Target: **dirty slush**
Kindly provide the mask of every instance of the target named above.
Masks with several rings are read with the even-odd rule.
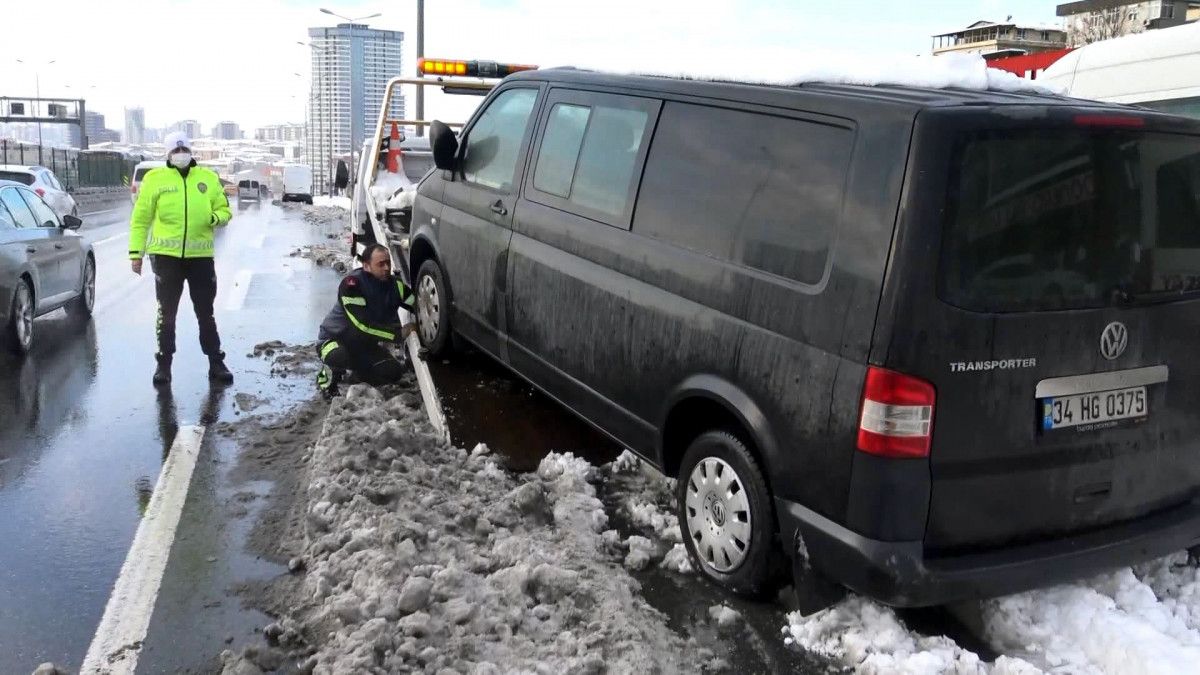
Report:
[[[601,469],[569,454],[550,454],[532,474],[516,475],[504,469],[482,444],[471,451],[446,444],[429,428],[412,381],[382,391],[356,384],[332,403],[318,439],[311,446],[292,449],[299,456],[292,517],[279,519],[274,533],[294,575],[281,577],[259,598],[279,620],[263,629],[268,643],[227,651],[220,657],[224,673],[256,673],[266,669],[321,673],[376,672],[502,673],[695,672],[730,668],[713,651],[672,631],[664,615],[647,604],[626,567],[644,566],[641,537],[624,540],[610,528],[595,486],[602,472],[631,467],[628,457]],[[677,551],[665,563],[680,568]]]

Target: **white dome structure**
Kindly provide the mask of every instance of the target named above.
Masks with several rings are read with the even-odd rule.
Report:
[[[1066,55],[1046,69],[1039,79],[1039,83],[1060,86],[1068,96],[1118,103],[1139,104],[1171,112],[1200,116],[1200,22],[1097,42],[1080,48]]]

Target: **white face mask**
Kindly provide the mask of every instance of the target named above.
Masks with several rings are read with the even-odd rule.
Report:
[[[186,167],[192,162],[192,154],[188,152],[180,152],[170,155],[169,162],[175,167],[181,169]]]

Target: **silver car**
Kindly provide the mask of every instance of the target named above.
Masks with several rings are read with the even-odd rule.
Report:
[[[0,337],[15,353],[24,354],[33,347],[34,318],[64,306],[71,315],[88,318],[94,308],[96,267],[93,249],[76,231],[82,223],[78,216],[60,216],[32,190],[19,182],[0,180]]]

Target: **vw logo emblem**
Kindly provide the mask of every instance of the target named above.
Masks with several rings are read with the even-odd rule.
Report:
[[[1123,323],[1117,322],[1112,322],[1106,326],[1102,333],[1100,341],[1100,350],[1103,357],[1108,360],[1115,360],[1123,354],[1128,344],[1128,332],[1127,328]]]

